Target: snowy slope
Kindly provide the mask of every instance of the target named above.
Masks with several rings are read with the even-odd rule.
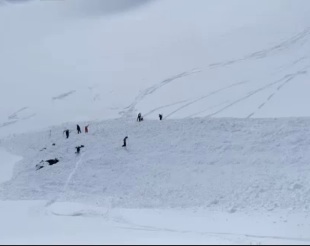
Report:
[[[35,134],[25,134],[3,143],[6,148],[25,158],[16,166],[13,179],[3,185],[0,195],[1,199],[50,200],[81,202],[104,205],[111,203],[111,207],[128,208],[185,208],[200,207],[228,211],[266,211],[284,209],[300,211],[308,210],[310,198],[309,185],[309,120],[294,119],[288,120],[238,120],[230,119],[206,120],[195,119],[160,122],[148,121],[141,125],[121,120],[102,122],[91,126],[93,132],[89,135],[74,135],[68,140],[62,136],[62,127],[53,129],[50,139],[48,131]],[[60,158],[61,163],[36,171],[35,166],[42,160]],[[129,134],[129,147],[125,150],[121,148],[122,138]],[[86,145],[79,157],[75,155],[75,146]]]
[[[0,214],[0,244],[37,243],[152,244],[156,243],[237,244],[309,244],[309,203],[310,199],[309,180],[309,96],[310,38],[309,1],[305,0],[191,0],[117,0],[15,1],[1,0],[0,5]],[[74,131],[76,122],[83,126],[90,123],[90,134],[72,135],[67,141],[62,133],[66,127]],[[58,157],[61,163],[38,170],[34,168],[39,161]],[[142,112],[146,121],[139,125],[135,120],[137,112]],[[79,157],[74,154],[75,147],[82,144],[86,146]],[[122,138],[129,135],[129,147],[122,149]],[[157,119],[159,112],[164,114],[164,122]]]
[[[92,244],[111,244],[152,245],[156,244],[165,245],[188,244],[211,245],[215,244],[226,245],[230,244],[239,245],[278,245],[282,244],[289,245],[308,245],[310,241],[309,236],[309,217],[304,214],[278,213],[257,213],[232,215],[227,213],[209,212],[198,210],[124,210],[108,209],[100,207],[94,207],[76,204],[58,203],[46,210],[44,202],[3,202],[0,211],[1,218],[7,223],[0,223],[1,235],[0,242],[4,244]]]
[[[130,116],[140,110],[150,118],[157,117],[157,113],[162,112],[166,118],[203,117],[239,117],[244,118],[309,116],[309,111],[304,106],[309,103],[308,95],[309,87],[308,79],[309,59],[309,1],[303,0],[246,1],[210,0],[129,1],[124,0],[112,1],[90,1],[84,13],[85,1],[37,1],[33,0],[20,4],[5,4],[0,9],[0,52],[1,80],[0,109],[1,134],[35,129],[71,121],[107,119]]]
[[[15,166],[12,179],[0,185],[0,216],[9,223],[0,223],[0,243],[80,243],[168,244],[186,243],[193,244],[268,244],[309,244],[309,206],[310,197],[309,186],[309,119],[231,119],[197,119],[135,122],[127,120],[114,120],[92,123],[89,135],[73,133],[67,141],[61,131],[66,127],[73,128],[69,123],[46,131],[19,135],[4,139],[0,144],[13,154],[24,157]],[[37,171],[35,167],[41,160],[59,158],[61,162],[53,166],[47,166]],[[122,139],[126,135],[130,136],[127,149],[121,149]],[[1,156],[8,165],[17,160],[7,154]],[[79,156],[74,153],[76,145],[86,145]],[[31,232],[36,227],[36,233]]]

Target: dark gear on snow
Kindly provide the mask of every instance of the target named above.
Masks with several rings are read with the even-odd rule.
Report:
[[[59,162],[60,161],[56,158],[54,159],[46,160],[47,163],[51,166]]]
[[[44,161],[43,160],[38,164],[36,166],[36,170],[40,170],[40,169],[44,168],[44,163],[47,162],[50,166],[54,165],[60,161],[56,158],[54,159],[52,159]]]

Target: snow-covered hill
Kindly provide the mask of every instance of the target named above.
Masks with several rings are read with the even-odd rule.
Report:
[[[264,211],[284,209],[307,210],[310,199],[309,186],[309,151],[310,141],[308,137],[310,133],[309,120],[246,120],[222,119],[214,120],[192,119],[193,120],[147,121],[142,124],[120,120],[106,121],[91,125],[91,135],[79,135],[74,133],[68,140],[62,135],[63,128],[53,128],[52,133],[47,131],[35,134],[25,134],[6,141],[2,145],[15,154],[24,158],[16,167],[12,180],[3,185],[0,197],[4,199],[49,200],[56,198],[60,201],[85,202],[92,204],[101,204],[109,199],[113,207],[128,208],[182,208],[201,207],[219,210]],[[57,158],[61,161],[53,166],[48,166],[37,171],[36,166],[40,161]],[[128,148],[121,149],[122,140],[125,135],[129,135]],[[75,146],[86,145],[79,156],[75,154]]]
[[[308,0],[165,0],[115,0],[17,1],[1,0],[0,5],[0,158],[0,243],[21,244],[43,243],[148,244],[160,243],[239,244],[291,243],[309,244],[309,205],[310,198],[309,181],[309,117],[310,21]],[[69,140],[64,138],[63,130],[67,128],[74,130],[78,122],[82,127],[90,123],[90,134],[77,135],[73,131]],[[40,160],[59,158],[60,163],[35,170]],[[145,121],[140,123],[134,121],[138,112],[143,114]],[[74,153],[77,145],[86,145],[79,156]],[[122,138],[129,136],[127,149],[122,149]],[[165,116],[163,121],[158,120],[159,112]]]
[[[157,112],[163,112],[166,118],[203,117],[275,117],[310,116],[307,109],[309,85],[309,22],[308,11],[310,4],[307,0],[295,0],[253,1],[241,0],[229,1],[225,0],[215,1],[210,0],[128,1],[99,1],[93,0],[88,3],[88,11],[81,13],[86,1],[72,1],[28,1],[23,4],[5,5],[0,8],[0,54],[1,80],[0,109],[1,134],[19,131],[26,131],[71,121],[108,119],[122,117],[141,111],[149,118],[157,117]],[[97,14],[101,8],[103,14]],[[138,6],[128,6],[132,3]]]
[[[308,244],[310,191],[309,186],[309,129],[310,121],[306,119],[229,119],[197,119],[135,122],[124,119],[119,119],[94,123],[90,127],[90,133],[78,135],[74,131],[68,140],[61,132],[67,127],[73,128],[71,124],[55,127],[48,131],[13,136],[2,141],[0,146],[15,155],[1,154],[2,159],[9,164],[19,160],[16,155],[24,158],[16,164],[12,178],[5,177],[2,181],[10,180],[0,185],[0,201],[0,215],[9,223],[0,223],[0,243],[91,243],[162,244],[167,243],[232,244],[263,244],[267,243]],[[58,158],[60,162],[52,166],[46,165],[38,171],[36,165],[44,160]],[[122,149],[122,138],[128,134],[129,138],[127,149]],[[75,154],[75,146],[86,145],[79,155]],[[28,226],[36,228],[36,234],[29,232]]]

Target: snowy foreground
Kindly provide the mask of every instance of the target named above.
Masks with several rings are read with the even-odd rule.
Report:
[[[140,124],[123,119],[91,123],[89,135],[78,135],[73,131],[69,140],[65,139],[61,132],[67,127],[74,129],[73,125],[65,125],[40,132],[14,136],[1,141],[0,210],[0,243],[48,243],[137,244],[174,243],[223,244],[269,244],[306,244],[310,244],[310,189],[309,170],[310,150],[310,119],[226,119],[199,119],[156,121],[146,121]],[[59,157],[60,163],[36,171],[35,167],[40,161]],[[78,157],[74,152],[74,147],[82,144],[86,146]],[[127,149],[121,149],[122,140],[126,135],[130,136]],[[17,161],[11,178],[12,168]]]

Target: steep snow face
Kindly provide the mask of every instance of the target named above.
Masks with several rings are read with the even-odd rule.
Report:
[[[309,161],[310,157],[309,120],[301,119],[279,119],[275,120],[255,119],[246,120],[226,119],[190,119],[186,120],[146,121],[141,124],[124,120],[105,121],[92,124],[88,135],[72,133],[70,138],[66,140],[62,133],[63,127],[53,128],[51,132],[29,133],[3,141],[2,145],[13,153],[25,158],[17,164],[13,178],[1,186],[0,199],[27,200],[44,200],[51,204],[55,202],[79,202],[106,207],[131,208],[191,208],[196,207],[233,213],[240,212],[291,210],[296,212],[309,211],[310,194],[309,189]],[[43,160],[53,159],[58,158],[60,162],[52,166],[48,165],[37,171],[35,166]],[[127,149],[122,149],[122,138],[129,136]],[[80,154],[75,155],[75,146],[85,145]]]
[[[207,0],[132,1],[126,0],[96,1],[28,1],[22,4],[4,4],[0,9],[0,65],[1,69],[0,78],[1,83],[0,100],[0,134],[31,130],[71,121],[106,119],[131,116],[140,111],[148,118],[154,118],[159,113],[163,113],[165,118],[210,117],[237,117],[244,118],[310,116],[310,112],[305,105],[309,105],[309,37],[310,33],[308,11],[310,7],[310,2],[306,0],[257,0],[253,1],[241,0]],[[87,6],[85,12],[80,11]]]

